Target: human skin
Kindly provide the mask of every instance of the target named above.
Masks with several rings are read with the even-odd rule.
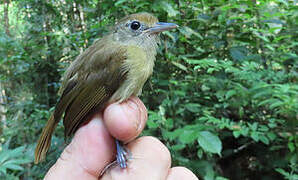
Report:
[[[89,122],[83,126],[76,132],[74,137],[70,144],[65,148],[60,157],[47,173],[45,177],[46,180],[73,179],[97,180],[103,169],[115,159],[115,146],[113,137],[124,142],[128,142],[126,146],[132,153],[132,159],[128,161],[128,168],[122,169],[118,166],[108,169],[101,178],[103,180],[110,180],[115,179],[123,180],[130,179],[128,180],[140,179],[144,180],[148,179],[153,180],[179,180],[183,179],[188,180],[194,180],[198,179],[191,171],[184,167],[171,167],[171,156],[169,150],[156,138],[148,136],[136,138],[142,131],[147,121],[147,111],[144,105],[138,97],[131,97],[130,99],[120,104],[111,104],[104,109],[103,113],[99,112],[94,115]]]

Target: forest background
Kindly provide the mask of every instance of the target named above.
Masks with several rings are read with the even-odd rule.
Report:
[[[159,51],[153,75],[145,87],[141,98],[148,109],[149,115],[148,123],[143,135],[151,135],[160,139],[171,151],[174,166],[187,166],[201,179],[211,180],[242,179],[298,179],[297,155],[298,149],[298,87],[297,83],[298,57],[298,0],[277,0],[267,1],[245,0],[241,1],[233,0],[228,1],[220,0],[117,0],[5,0],[0,2],[0,159],[0,179],[41,179],[48,169],[55,161],[64,147],[63,127],[59,126],[53,138],[52,146],[46,160],[38,165],[34,165],[33,160],[34,149],[38,137],[58,98],[57,94],[60,84],[61,75],[78,54],[91,45],[94,40],[107,34],[116,20],[128,14],[146,11],[154,14],[161,21],[178,23],[178,30],[162,33],[163,42]]]

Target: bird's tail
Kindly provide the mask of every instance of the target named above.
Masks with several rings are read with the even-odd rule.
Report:
[[[47,122],[46,126],[44,128],[40,137],[39,138],[35,151],[35,158],[34,163],[36,164],[45,159],[46,154],[51,144],[51,138],[54,131],[58,123],[58,121],[56,121],[53,114],[52,114],[50,118]]]

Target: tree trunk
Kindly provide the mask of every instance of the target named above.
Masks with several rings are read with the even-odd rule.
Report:
[[[88,40],[85,35],[87,31],[86,26],[85,20],[84,17],[84,13],[83,8],[81,4],[78,5],[79,8],[78,8],[80,16],[80,21],[82,29],[84,33],[84,36],[83,36],[85,40],[84,39],[84,43],[83,47],[86,48],[87,48]]]
[[[11,36],[10,32],[9,23],[9,13],[8,15],[9,9],[9,0],[4,0],[4,19],[5,25],[4,23],[5,29],[5,31],[7,36]]]
[[[2,131],[5,127],[6,129],[7,124],[6,119],[7,121],[6,116],[6,111],[7,113],[6,104],[6,95],[5,90],[2,83],[0,81],[0,125],[1,123],[0,130],[0,134],[2,134]]]

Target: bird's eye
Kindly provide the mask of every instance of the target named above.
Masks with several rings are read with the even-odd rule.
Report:
[[[139,29],[141,25],[140,22],[136,21],[134,21],[132,22],[130,27],[132,28],[130,29],[137,30]]]

